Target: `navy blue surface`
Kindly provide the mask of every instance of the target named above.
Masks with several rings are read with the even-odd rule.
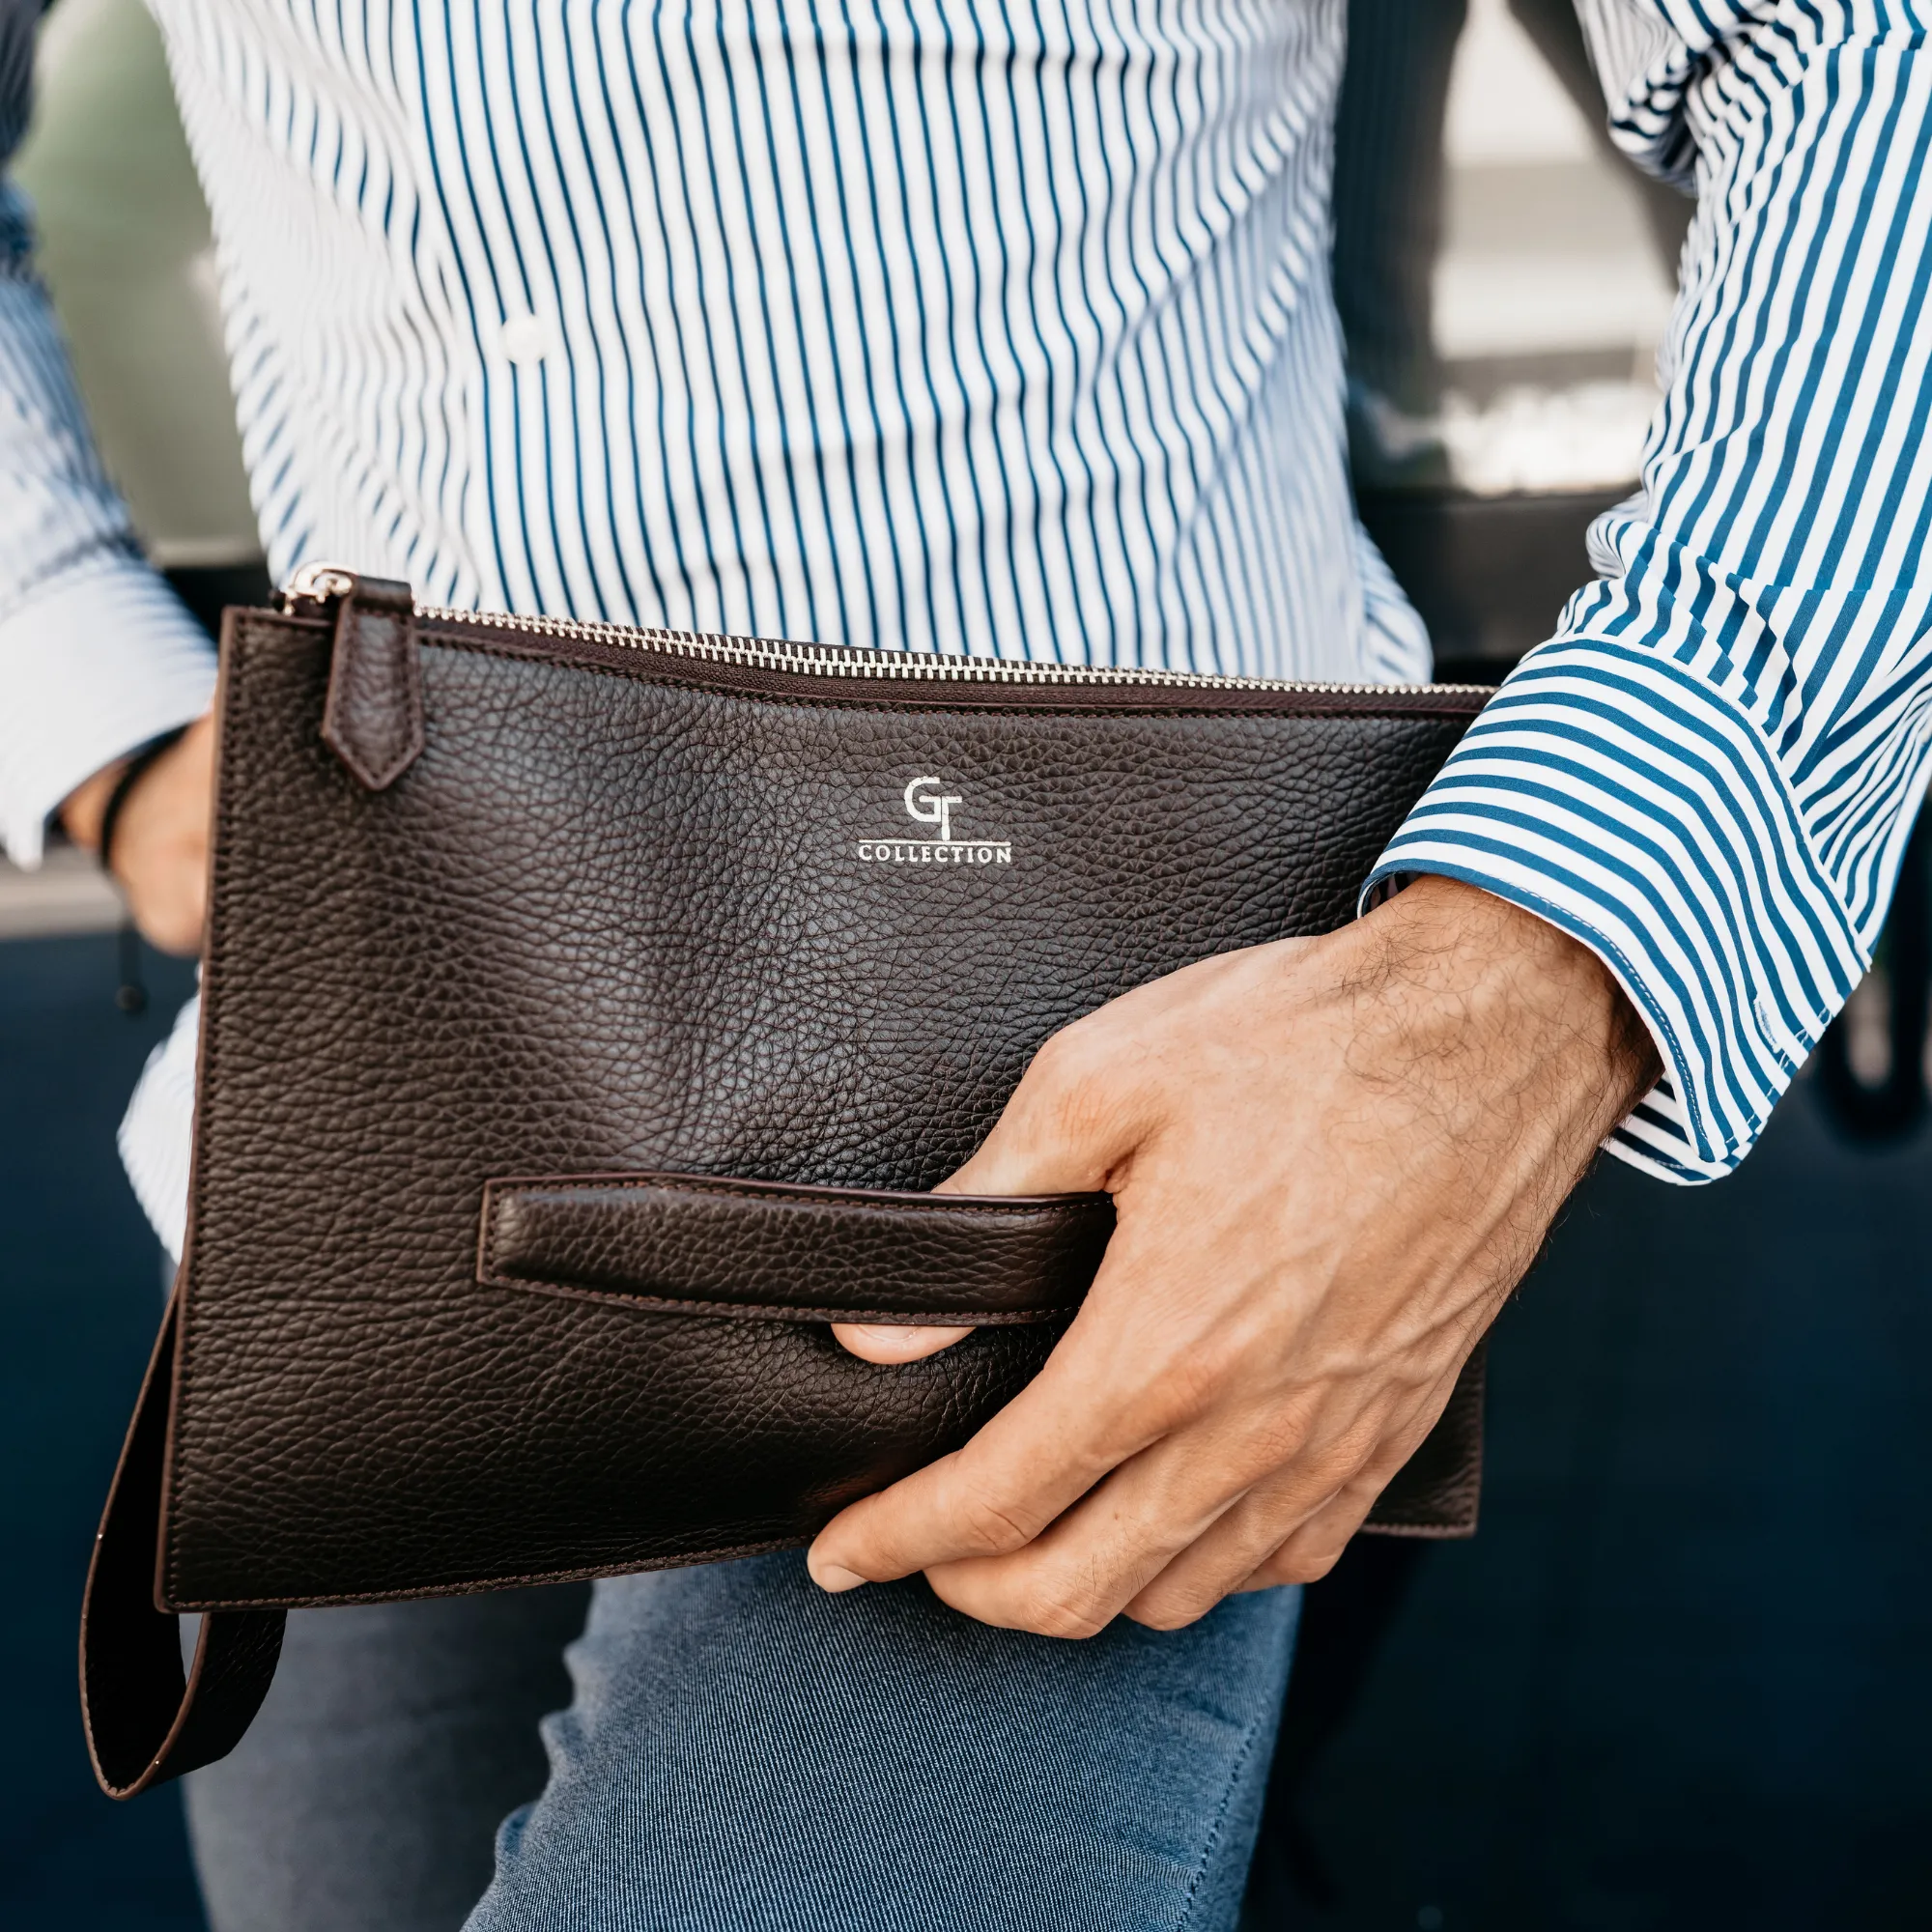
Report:
[[[162,1303],[158,1250],[119,1170],[113,1133],[145,1056],[191,987],[191,969],[147,955],[154,1008],[138,1021],[117,1011],[115,941],[97,937],[0,944],[0,1548],[6,1551],[6,1587],[0,1590],[0,1655],[7,1659],[7,1747],[0,1754],[0,1926],[15,1932],[199,1932],[203,1922],[187,1861],[179,1799],[172,1790],[119,1806],[99,1795],[88,1767],[78,1722],[74,1662],[78,1601],[96,1521]]]

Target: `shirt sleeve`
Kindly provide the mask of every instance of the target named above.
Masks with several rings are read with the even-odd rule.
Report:
[[[1869,964],[1926,779],[1932,698],[1932,59],[1921,7],[1785,0],[1716,8],[1655,0],[1646,33],[1624,35],[1639,62],[1611,118],[1619,142],[1665,174],[1694,163],[1699,204],[1661,369],[1666,395],[1646,445],[1640,492],[1591,531],[1598,582],[1571,599],[1555,634],[1510,677],[1382,856],[1369,884],[1426,871],[1463,878],[1549,919],[1601,955],[1648,1023],[1667,1070],[1611,1140],[1611,1151],[1667,1179],[1717,1179],[1747,1153],[1775,1103]],[[1637,0],[1600,0],[1632,25]]]
[[[126,505],[106,476],[88,431],[49,302],[33,270],[31,222],[23,197],[0,178],[0,841],[16,864],[37,864],[50,812],[85,778],[148,739],[200,714],[213,696],[214,656],[201,629],[142,557]],[[12,159],[30,109],[33,49],[43,0],[0,0],[0,167]]]

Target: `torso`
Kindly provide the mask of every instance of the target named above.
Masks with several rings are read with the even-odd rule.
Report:
[[[1352,519],[1344,466],[1339,342],[1326,275],[1330,127],[1343,52],[1343,0],[694,0],[684,8],[592,0],[296,9],[288,0],[156,0],[214,216],[249,465],[277,569],[320,555],[412,580],[433,601],[915,648],[1320,678],[1420,676],[1425,655],[1414,617],[1385,597]]]

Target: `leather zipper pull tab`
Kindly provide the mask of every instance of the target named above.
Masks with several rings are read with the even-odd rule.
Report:
[[[414,598],[409,583],[337,572],[332,575],[348,583],[334,597],[334,639],[322,732],[325,741],[366,789],[381,792],[399,779],[425,748],[425,732],[420,669],[414,631]]]

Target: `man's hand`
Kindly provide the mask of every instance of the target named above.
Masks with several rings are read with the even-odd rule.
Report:
[[[1189,1624],[1233,1591],[1321,1577],[1441,1412],[1463,1362],[1531,1262],[1552,1218],[1605,1135],[1656,1078],[1655,1048],[1598,958],[1547,923],[1463,884],[1430,876],[1342,932],[1214,957],[1134,991],[1064,1031],[1043,1046],[985,1144],[944,1189],[992,1195],[1104,1190],[1114,1195],[1118,1228],[1086,1303],[1037,1378],[961,1450],[842,1512],[811,1547],[811,1574],[830,1590],[923,1572],[944,1601],[987,1623],[1062,1635],[1092,1634],[1121,1612],[1158,1629]],[[874,1360],[931,1352],[934,1331],[917,1330],[890,1356],[877,1330],[846,1328],[840,1339]]]
[[[142,775],[123,806],[116,828],[112,854],[113,873],[126,891],[131,915],[142,933],[160,951],[192,955],[200,946],[206,902],[213,770],[213,721],[206,715]],[[124,766],[118,762],[94,775],[67,798],[61,809],[62,823],[74,842],[90,852],[99,850],[102,814]]]

